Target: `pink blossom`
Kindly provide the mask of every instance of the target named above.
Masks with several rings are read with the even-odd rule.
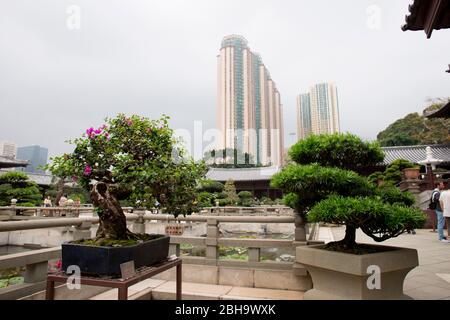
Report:
[[[87,129],[86,132],[87,136],[90,138],[93,136],[94,128],[90,127],[92,128]]]
[[[93,132],[97,135],[101,134],[102,133],[102,129],[98,128],[100,129],[98,129]]]
[[[134,123],[130,120],[128,120],[127,123],[128,125],[132,125]]]
[[[76,176],[72,176],[72,180],[73,182],[77,182],[78,178]]]
[[[88,165],[87,164],[84,170],[84,175],[88,176],[89,175],[92,173],[92,168]]]

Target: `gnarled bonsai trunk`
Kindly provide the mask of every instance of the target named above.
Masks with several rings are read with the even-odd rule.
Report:
[[[345,249],[351,249],[355,247],[356,245],[356,229],[355,227],[350,225],[346,225],[345,234],[345,238],[338,242],[338,244],[339,246]]]
[[[109,192],[107,183],[99,182],[93,186],[91,193],[91,199],[95,207],[99,208],[98,213],[100,221],[96,236],[97,239],[104,239],[123,240],[128,239],[130,233],[127,229],[126,222],[126,218],[120,204],[116,198]]]

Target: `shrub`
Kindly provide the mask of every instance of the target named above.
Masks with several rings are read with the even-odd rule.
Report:
[[[229,180],[225,183],[224,190],[225,195],[226,193],[227,198],[230,202],[230,203],[234,205],[238,203],[239,199],[239,198],[236,192],[236,188],[233,180]]]
[[[42,196],[38,186],[35,182],[29,180],[27,175],[22,172],[7,172],[7,173],[0,175],[0,206],[9,206],[12,199],[17,199],[17,206],[29,206],[27,207],[37,206],[41,205],[42,201]]]
[[[264,196],[262,197],[261,197],[260,201],[259,201],[261,205],[273,205],[274,203],[272,199],[268,197]]]
[[[210,207],[213,205],[212,200],[214,199],[214,195],[208,192],[201,192],[197,195],[197,199],[199,207],[203,208],[206,207]]]
[[[242,191],[238,193],[239,200],[238,203],[241,206],[249,207],[255,204],[254,203],[254,202],[252,193],[248,191]]]
[[[218,193],[222,192],[224,190],[224,186],[221,182],[206,179],[202,181],[201,181],[197,189],[199,192]]]

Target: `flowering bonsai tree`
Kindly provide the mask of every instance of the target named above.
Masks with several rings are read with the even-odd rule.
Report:
[[[196,163],[190,158],[186,157],[184,150],[178,147],[178,142],[174,137],[173,132],[168,126],[168,117],[163,117],[157,120],[152,120],[134,115],[130,117],[121,114],[114,118],[106,118],[106,123],[98,128],[88,128],[82,136],[70,142],[76,146],[72,153],[53,158],[48,168],[52,173],[61,177],[70,177],[90,193],[91,200],[98,214],[100,221],[96,237],[97,242],[107,239],[114,240],[127,240],[139,238],[126,228],[126,219],[119,202],[120,199],[126,199],[137,206],[150,209],[157,207],[165,212],[177,215],[181,214],[185,215],[197,210],[196,195],[196,188],[198,180],[202,178],[206,171],[203,163]]]
[[[281,189],[288,194],[285,199],[286,203],[294,208],[303,225],[308,220],[312,222],[326,222],[346,225],[346,233],[343,241],[327,245],[341,251],[353,251],[357,249],[356,238],[356,231],[359,227],[365,233],[376,241],[382,241],[399,235],[407,230],[421,226],[425,220],[424,214],[419,210],[411,207],[415,201],[409,193],[404,193],[394,187],[378,187],[368,181],[368,179],[358,174],[365,167],[372,167],[381,162],[385,156],[378,144],[365,142],[356,136],[349,134],[333,134],[312,136],[299,142],[290,149],[290,156],[296,163],[286,167],[272,178],[272,185]]]

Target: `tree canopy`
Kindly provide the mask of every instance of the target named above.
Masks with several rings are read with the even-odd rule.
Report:
[[[407,230],[420,226],[426,219],[420,210],[409,207],[414,203],[414,198],[408,193],[404,193],[392,186],[379,187],[371,183],[364,177],[355,172],[367,166],[372,166],[382,161],[384,156],[379,145],[372,142],[365,142],[355,135],[347,134],[332,134],[326,135],[311,136],[295,144],[290,151],[291,158],[297,163],[286,166],[281,172],[274,175],[271,182],[272,186],[279,188],[286,192],[285,203],[295,209],[302,221],[323,222],[346,224],[346,234],[344,239],[334,244],[342,251],[353,250],[357,248],[356,239],[356,229],[360,228],[365,233],[377,241],[383,241],[391,237],[395,237]]]
[[[42,204],[42,195],[37,184],[33,181],[30,181],[28,177],[25,173],[21,172],[16,172],[13,171],[0,175],[0,206],[7,206],[11,205],[11,200],[16,198],[17,202],[16,205],[21,206],[38,206]]]
[[[75,145],[75,149],[72,153],[53,158],[48,168],[51,172],[60,176],[71,177],[87,190],[91,192],[91,198],[95,206],[99,208],[99,216],[104,226],[107,222],[111,230],[115,228],[117,224],[122,224],[122,228],[118,228],[110,234],[99,235],[108,238],[126,238],[123,229],[125,218],[117,200],[121,198],[129,200],[134,206],[151,209],[157,207],[165,212],[176,215],[183,214],[189,214],[197,210],[196,188],[199,181],[206,174],[206,168],[203,162],[197,163],[191,158],[187,156],[174,136],[173,130],[168,127],[168,117],[164,116],[156,121],[136,115],[128,116],[121,114],[114,118],[107,118],[104,124],[97,128],[89,127],[82,136],[70,142]]]
[[[397,146],[419,145],[438,144],[443,144],[450,143],[450,137],[449,133],[450,123],[450,119],[427,119],[424,114],[442,107],[447,101],[433,103],[425,109],[422,115],[415,113],[408,114],[403,118],[396,121],[390,125],[384,130],[377,135],[377,139],[382,147]]]

